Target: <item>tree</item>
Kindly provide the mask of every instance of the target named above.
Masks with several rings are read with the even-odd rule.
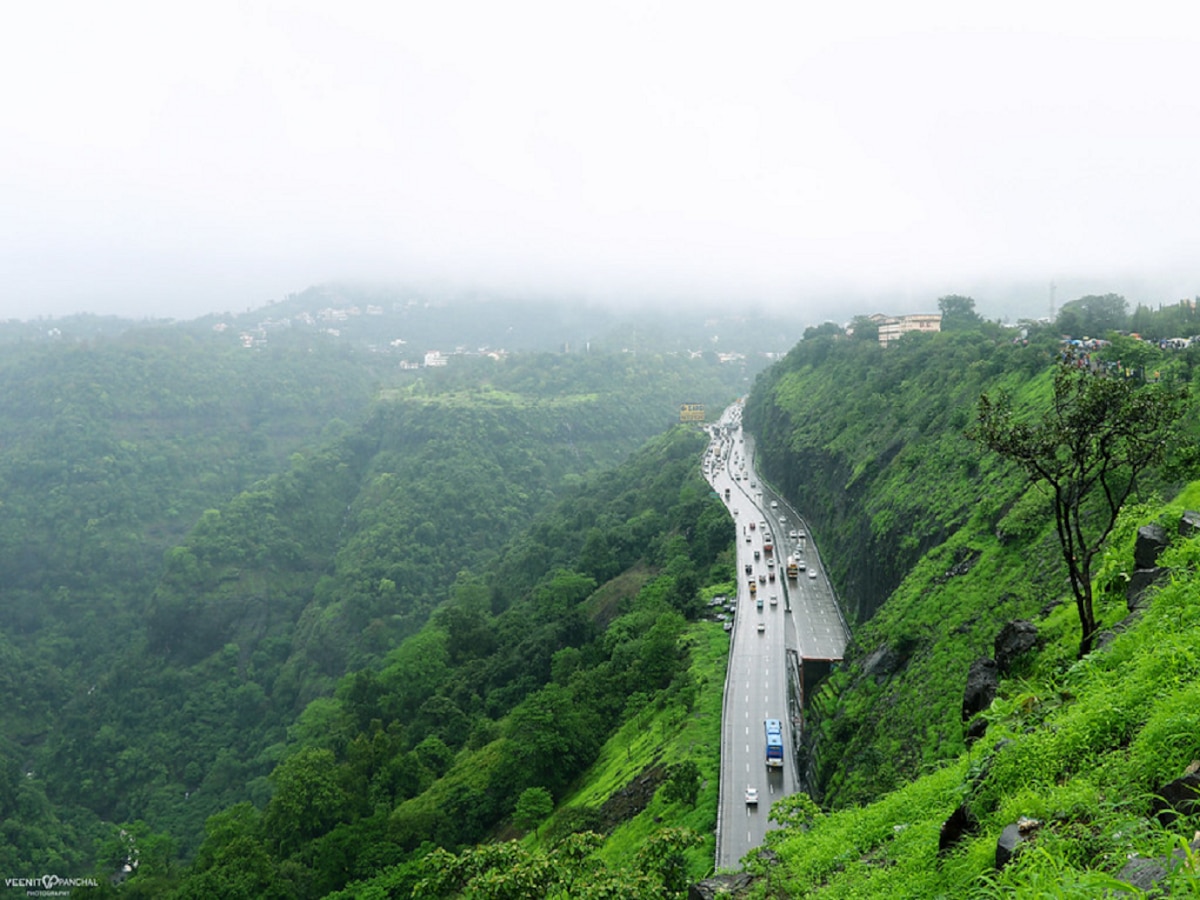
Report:
[[[879,323],[866,315],[855,315],[852,320],[847,330],[854,340],[877,343],[879,336]]]
[[[1093,606],[1091,578],[1093,562],[1114,525],[1124,503],[1135,490],[1138,476],[1161,461],[1177,438],[1177,424],[1188,389],[1161,384],[1139,385],[1135,381],[1094,375],[1062,364],[1054,374],[1052,406],[1032,421],[1017,421],[1007,394],[983,395],[979,400],[977,425],[968,435],[1023,468],[1034,483],[1045,483],[1051,489],[1056,528],[1080,622],[1080,658],[1091,650],[1098,627]]]
[[[843,334],[842,328],[832,321],[826,321],[816,326],[810,326],[805,329],[803,336],[804,340],[810,340],[824,336],[839,336]]]
[[[317,748],[305,748],[285,760],[269,776],[276,790],[264,815],[264,824],[267,832],[277,839],[282,852],[289,852],[304,842],[326,832],[340,819],[347,807],[347,799],[338,782],[338,767],[332,750]]]
[[[532,830],[548,816],[553,812],[554,806],[553,799],[549,791],[541,787],[529,787],[521,793],[516,803],[513,814],[514,821],[518,827],[525,831]]]
[[[693,808],[697,801],[700,788],[700,769],[693,760],[686,760],[672,766],[669,777],[663,787],[663,798],[669,802],[682,802]]]
[[[1109,332],[1124,329],[1128,322],[1128,303],[1121,295],[1109,293],[1104,295],[1088,295],[1064,304],[1057,317],[1056,324],[1060,333],[1080,337],[1102,337]]]
[[[982,322],[982,318],[975,312],[975,299],[959,295],[948,295],[939,298],[938,304],[941,315],[941,330],[946,331],[963,330],[976,327]]]

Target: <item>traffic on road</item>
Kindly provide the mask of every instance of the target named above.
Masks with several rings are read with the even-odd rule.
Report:
[[[738,532],[736,569],[741,575],[738,592],[731,605],[737,611],[725,625],[732,635],[722,719],[721,780],[717,835],[717,868],[734,868],[748,851],[761,844],[768,828],[775,827],[767,818],[772,801],[801,789],[793,744],[800,721],[799,686],[789,673],[806,653],[828,654],[825,659],[841,659],[847,635],[805,524],[784,500],[765,487],[753,464],[753,441],[741,428],[741,403],[734,403],[708,429],[711,439],[703,461],[704,475],[728,507]]]

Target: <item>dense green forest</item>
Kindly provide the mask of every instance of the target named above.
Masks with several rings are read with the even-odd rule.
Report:
[[[294,333],[251,348],[195,323],[95,328],[86,320],[34,331],[5,325],[11,348],[0,368],[0,482],[4,487],[0,527],[4,601],[0,610],[0,676],[9,693],[4,718],[2,813],[5,867],[76,873],[110,866],[119,822],[157,836],[171,861],[195,854],[208,816],[247,798],[261,805],[275,792],[270,775],[304,725],[311,701],[331,699],[346,673],[380,670],[395,647],[421,630],[458,584],[495,563],[514,535],[560,496],[577,494],[589,473],[609,470],[677,417],[680,398],[722,406],[745,385],[746,368],[688,354],[617,353],[466,355],[439,369],[406,370],[358,342]],[[552,567],[567,550],[553,547],[524,566]]]

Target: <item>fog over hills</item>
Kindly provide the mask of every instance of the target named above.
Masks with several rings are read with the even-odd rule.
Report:
[[[0,127],[6,218],[0,225],[0,318],[89,313],[186,319],[225,309],[245,310],[331,280],[440,281],[457,289],[553,296],[565,305],[593,302],[669,308],[752,303],[814,323],[867,311],[922,311],[945,293],[972,294],[987,317],[1045,315],[1052,281],[1060,303],[1097,289],[1155,305],[1197,293],[1195,197],[1200,186],[1191,155],[1200,121],[1190,68],[1196,26],[1164,4],[1140,4],[1136,16],[1076,4],[1012,3],[994,11],[923,1],[899,8],[873,2],[820,10],[769,0],[734,11],[712,3],[612,3],[591,9],[527,0],[499,7],[471,0],[447,5],[215,2],[198,11],[142,4],[105,6],[67,0],[15,9],[0,42],[0,74],[13,86]]]

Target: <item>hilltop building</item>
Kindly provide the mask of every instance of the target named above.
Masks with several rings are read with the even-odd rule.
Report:
[[[870,317],[879,327],[879,343],[885,348],[903,334],[912,331],[928,332],[940,332],[941,314],[913,314],[898,316],[888,316],[877,314]]]

